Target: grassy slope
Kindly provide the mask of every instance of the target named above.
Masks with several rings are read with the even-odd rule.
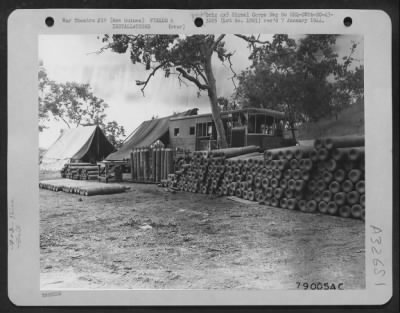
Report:
[[[359,104],[358,103],[353,105],[349,108],[342,111],[339,115],[337,121],[334,117],[330,119],[325,119],[321,120],[316,123],[311,123],[303,125],[299,127],[298,134],[298,139],[301,140],[314,139],[319,137],[348,135],[352,134],[359,135],[364,135],[364,107],[363,103]]]

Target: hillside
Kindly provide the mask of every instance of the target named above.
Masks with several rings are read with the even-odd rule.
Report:
[[[333,117],[329,119],[323,119],[315,123],[310,123],[302,125],[298,130],[298,140],[303,140],[314,139],[319,137],[334,136],[351,135],[349,134],[364,135],[364,105],[362,102],[354,104],[350,107],[342,111],[339,115],[337,120]]]

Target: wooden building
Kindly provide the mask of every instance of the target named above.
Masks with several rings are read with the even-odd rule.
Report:
[[[156,145],[161,145],[166,148],[171,148],[175,151],[192,151],[213,149],[217,149],[217,134],[214,122],[211,113],[197,115],[197,109],[193,109],[170,116],[145,121],[134,131],[128,136],[119,150],[107,156],[106,160],[110,161],[121,160],[128,160],[133,149],[154,147]],[[221,116],[225,130],[229,147],[240,147],[252,145],[259,146],[262,150],[290,145],[294,143],[285,141],[283,137],[285,116],[284,113],[267,109],[247,108],[221,112]]]
[[[281,112],[267,109],[251,108],[241,109],[221,112],[221,116],[225,130],[229,147],[239,147],[251,145],[256,145],[263,149],[268,149],[283,146],[283,138],[285,114]],[[169,146],[176,150],[189,150],[191,151],[213,149],[217,148],[217,134],[214,122],[211,113],[205,114],[176,117],[169,118]]]

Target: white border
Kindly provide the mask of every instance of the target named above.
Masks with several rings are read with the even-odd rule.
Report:
[[[128,10],[50,9],[46,10],[16,10],[9,16],[8,23],[8,197],[9,223],[19,227],[21,241],[19,246],[8,250],[8,291],[10,300],[17,305],[343,305],[356,304],[375,305],[387,303],[392,297],[392,147],[391,56],[391,20],[384,11],[344,10],[208,10],[219,13],[225,11],[289,12],[293,11],[330,12],[334,15],[324,24],[246,25],[246,29],[240,24],[206,25],[202,28],[195,28],[192,17],[201,16],[204,10],[179,11],[173,10]],[[38,34],[92,34],[113,33],[109,24],[93,25],[59,24],[61,17],[127,17],[134,18],[145,16],[166,16],[174,18],[176,24],[185,24],[185,33],[266,33],[313,34],[322,33],[359,34],[364,36],[366,168],[366,209],[366,289],[346,291],[284,291],[162,290],[68,290],[53,292],[39,290],[40,258],[39,253],[38,152],[37,111]],[[374,257],[379,257],[385,265],[385,276],[381,279],[374,272]],[[152,24],[151,33],[176,33],[165,28],[164,24]],[[45,27],[44,19],[48,16],[54,17],[57,24],[52,28]],[[347,29],[342,23],[345,16],[352,16],[353,25]],[[382,228],[382,233],[374,235],[370,224]],[[382,237],[378,248],[370,239],[376,241],[378,236]],[[373,254],[373,246],[382,252],[377,256]],[[118,34],[131,31],[118,30]],[[137,31],[145,34],[145,29]],[[382,282],[386,285],[374,285]]]

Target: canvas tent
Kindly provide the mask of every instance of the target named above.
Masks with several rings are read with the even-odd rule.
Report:
[[[60,170],[65,163],[76,162],[89,162],[93,163],[97,161],[102,160],[108,155],[115,150],[114,146],[110,143],[102,131],[98,126],[85,126],[64,131],[56,141],[50,147],[43,156],[40,166],[41,170]]]
[[[180,117],[192,115],[196,115],[198,110],[199,109],[192,109],[187,111],[173,115],[161,118],[154,119],[143,122],[138,128],[133,131],[131,135],[127,137],[122,146],[119,150],[111,154],[105,159],[110,160],[120,160],[129,159],[131,150],[137,148],[148,147],[154,143],[159,140],[165,144],[168,144],[169,140],[169,122],[172,117]]]

